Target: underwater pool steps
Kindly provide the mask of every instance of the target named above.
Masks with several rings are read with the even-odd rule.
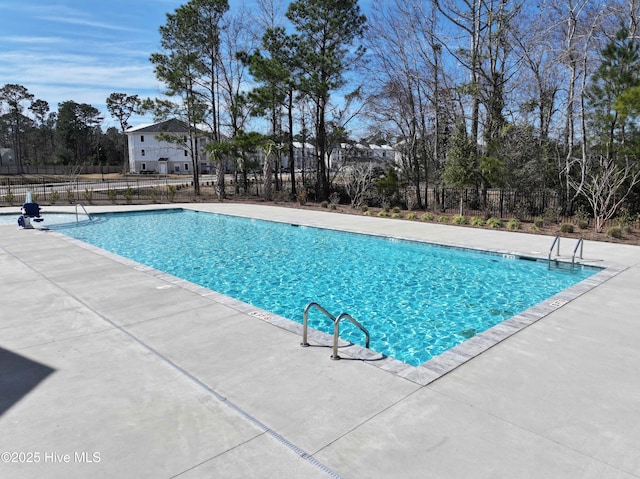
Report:
[[[305,307],[303,315],[303,336],[301,344],[302,348],[310,346],[307,340],[308,334],[308,314],[310,309],[313,308],[317,309],[334,322],[333,347],[333,351],[330,359],[337,360],[341,359],[338,353],[339,327],[341,321],[345,318],[364,333],[366,338],[365,347],[369,350],[370,340],[370,335],[368,330],[354,318],[349,314],[344,312],[336,317],[329,313],[326,309],[316,302],[311,302]]]

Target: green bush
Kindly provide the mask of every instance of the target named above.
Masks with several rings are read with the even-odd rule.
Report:
[[[71,188],[67,188],[69,189],[66,189],[66,194],[68,203],[71,204],[74,202],[75,196],[74,192]]]
[[[441,223],[448,223],[449,221],[448,217],[444,215],[442,215],[438,217],[438,222]]]
[[[86,201],[90,204],[94,203],[93,202],[93,190],[91,189],[85,189],[84,193],[84,197]]]
[[[378,213],[378,217],[388,217],[389,215],[389,213],[387,211],[383,210]]]
[[[127,204],[131,204],[133,199],[134,194],[132,189],[131,187],[127,187],[127,188],[123,194],[123,198],[124,197]],[[174,185],[170,185],[169,188],[170,188]]]
[[[541,217],[536,217],[533,222],[535,227],[539,228],[538,229],[538,230],[544,226],[544,219]]]
[[[619,239],[623,238],[623,227],[619,226],[611,226],[613,227],[609,227],[606,231],[606,236]]]
[[[560,227],[560,231],[563,233],[573,233],[574,231],[574,225],[571,223],[563,222]]]
[[[490,217],[486,222],[487,226],[491,228],[497,229],[498,228],[502,228],[502,221],[499,219],[495,217]]]
[[[368,210],[366,211],[364,211],[363,214],[365,216],[371,216],[371,212]]]
[[[482,217],[474,216],[471,219],[471,225],[476,226],[484,226],[485,222],[483,218]]]
[[[586,219],[582,219],[578,221],[578,227],[581,229],[588,229],[589,225],[589,221]]]
[[[520,220],[516,218],[513,218],[509,220],[506,227],[510,230],[516,230],[520,229],[521,225],[521,224]]]
[[[150,190],[150,196],[153,203],[156,203],[158,199],[158,194],[159,194],[157,186],[152,186]]]
[[[5,195],[5,199],[8,204],[12,205],[15,200],[15,195],[13,192],[11,185],[8,185],[6,189]]]
[[[403,217],[402,213],[398,212],[393,212],[395,213],[392,213],[391,217],[395,219],[402,219]]]
[[[451,220],[452,224],[459,225],[463,225],[467,223],[467,220],[465,216],[459,214],[455,214],[452,218]]]
[[[321,202],[321,207],[324,208],[328,208],[328,203],[326,200]]]
[[[50,195],[49,200],[52,205],[55,205],[59,198],[59,192],[56,190],[54,190]]]
[[[529,231],[534,232],[538,232],[540,231],[540,227],[536,226],[538,225],[533,224],[529,229]]]
[[[425,221],[432,221],[434,220],[434,216],[433,214],[429,212],[425,212],[421,217],[422,220]]]
[[[115,189],[109,189],[107,192],[107,196],[109,200],[112,204],[115,204],[116,203],[117,195],[117,190]]]
[[[417,218],[417,214],[414,212],[412,212],[407,214],[406,219],[411,220],[416,220]]]
[[[396,207],[393,208],[393,213],[396,214],[400,214],[401,212],[401,208],[396,206]]]
[[[174,199],[177,191],[175,185],[168,185],[168,189],[167,193],[169,201],[173,202]],[[298,201],[300,201],[300,196],[302,192],[298,194]],[[306,198],[306,191],[304,197]],[[130,190],[130,188],[127,189]],[[305,203],[300,203],[303,204]]]
[[[368,212],[369,210],[368,206],[365,204],[364,203],[361,207],[361,211],[364,213]]]

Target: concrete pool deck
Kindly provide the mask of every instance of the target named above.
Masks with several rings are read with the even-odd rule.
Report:
[[[419,375],[401,374],[360,359],[329,360],[330,349],[312,340],[312,347],[300,348],[300,335],[260,318],[256,308],[244,307],[212,292],[88,246],[55,233],[1,225],[0,238],[0,478],[124,477],[141,478],[326,478],[640,478],[640,247],[591,242],[584,243],[584,260],[613,267],[615,275],[436,380],[422,381]],[[551,237],[274,207],[223,203],[179,206],[208,211],[544,257],[551,246]],[[90,212],[140,209],[140,207],[89,207]],[[569,257],[576,241],[564,240],[560,251]],[[75,211],[72,207],[46,207],[46,211]]]

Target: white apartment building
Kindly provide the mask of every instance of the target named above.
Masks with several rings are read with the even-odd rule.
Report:
[[[189,149],[190,141],[189,129],[186,124],[176,119],[172,119],[156,123],[139,125],[125,130],[127,138],[129,157],[129,173],[170,174],[191,174],[192,167],[191,154]],[[206,153],[203,148],[206,142],[205,138],[194,138],[197,143],[199,161],[198,164],[200,173],[209,173],[211,167]],[[158,137],[160,135],[170,135],[176,138],[177,142],[164,140]]]

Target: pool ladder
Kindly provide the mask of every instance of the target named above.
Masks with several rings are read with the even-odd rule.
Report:
[[[555,245],[556,248],[556,256],[560,256],[560,237],[559,235],[554,238],[548,254],[548,269],[551,269],[552,253]],[[579,247],[580,249],[580,253],[579,258],[583,260],[583,248],[584,242],[582,237],[580,237],[577,242],[572,254],[571,269],[573,272],[575,265],[575,259]]]
[[[361,330],[365,335],[365,346],[368,350],[370,343],[370,335],[367,329],[349,314],[344,312],[336,317],[331,314],[324,308],[316,302],[311,302],[305,307],[303,315],[303,335],[301,345],[303,347],[308,347],[309,343],[307,342],[308,326],[308,313],[311,308],[316,308],[326,316],[333,321],[334,325],[333,344],[333,351],[330,359],[337,360],[341,359],[338,353],[339,327],[341,321],[345,319]]]
[[[93,219],[91,215],[88,212],[83,204],[79,203],[78,202],[75,206],[75,210],[76,222],[79,222],[78,213],[78,209],[79,207],[82,208],[82,209],[87,217],[88,217],[89,221],[92,221]]]

